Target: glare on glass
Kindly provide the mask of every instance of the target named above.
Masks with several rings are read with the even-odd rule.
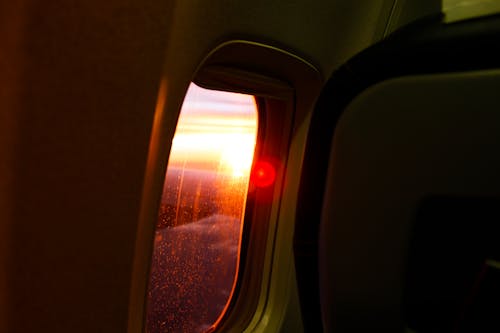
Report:
[[[203,89],[191,83],[184,100],[172,145],[165,180],[155,236],[148,293],[146,324],[148,333],[167,332],[205,332],[216,326],[226,309],[233,293],[238,272],[242,226],[248,186],[257,133],[257,109],[254,96]]]

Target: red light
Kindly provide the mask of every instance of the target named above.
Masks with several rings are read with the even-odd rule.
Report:
[[[276,171],[274,165],[269,162],[263,161],[256,162],[252,171],[251,180],[253,184],[257,187],[267,187],[273,184],[276,178]]]

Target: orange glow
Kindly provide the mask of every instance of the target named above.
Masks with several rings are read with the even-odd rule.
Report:
[[[219,172],[224,172],[235,177],[241,177],[249,172],[253,156],[257,129],[256,125],[257,121],[256,106],[253,96],[217,91],[210,91],[191,84],[185,99],[172,145],[169,162],[172,167],[183,165],[185,161],[198,168],[211,170],[215,164],[219,166]]]
[[[219,323],[229,305],[235,288],[239,267],[243,219],[257,135],[257,107],[253,96],[202,89],[192,83],[184,99],[172,145],[168,163],[155,236],[148,293],[147,316],[146,320],[147,332],[188,332],[201,333],[209,331]]]

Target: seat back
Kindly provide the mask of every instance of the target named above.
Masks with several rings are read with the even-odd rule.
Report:
[[[337,119],[331,126],[331,142],[319,235],[319,265],[321,304],[324,329],[328,332],[400,332],[408,329],[418,332],[472,331],[472,327],[499,325],[497,318],[488,314],[500,309],[499,302],[488,303],[489,297],[499,291],[492,281],[497,273],[500,247],[496,238],[499,230],[500,186],[500,55],[495,46],[500,38],[500,16],[492,16],[448,24],[435,20],[419,22],[404,29],[352,59],[331,78],[318,103],[318,112]]]

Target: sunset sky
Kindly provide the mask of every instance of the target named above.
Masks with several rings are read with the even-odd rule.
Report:
[[[169,167],[179,167],[186,163],[186,167],[216,165],[235,176],[242,176],[248,173],[252,162],[257,130],[257,110],[254,97],[249,95],[207,90],[191,84],[184,100],[171,151]]]

